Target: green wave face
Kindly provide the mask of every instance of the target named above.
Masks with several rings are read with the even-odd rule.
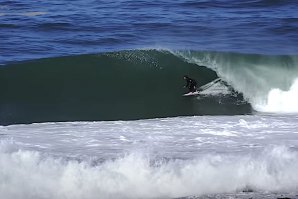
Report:
[[[3,124],[60,121],[97,120],[124,120],[192,115],[245,114],[251,113],[251,106],[246,103],[240,105],[236,103],[242,96],[236,98],[210,97],[181,97],[185,92],[183,76],[187,74],[197,80],[199,85],[205,84],[217,78],[216,72],[208,68],[188,61],[167,51],[147,50],[133,50],[127,51],[66,57],[42,59],[22,63],[6,65],[0,69],[0,87],[1,91],[0,106],[0,123]]]

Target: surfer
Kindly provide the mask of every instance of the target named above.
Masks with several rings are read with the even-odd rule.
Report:
[[[183,87],[185,88],[187,87],[191,93],[196,92],[197,88],[197,83],[194,79],[190,78],[186,75],[183,77],[186,82],[186,85]]]

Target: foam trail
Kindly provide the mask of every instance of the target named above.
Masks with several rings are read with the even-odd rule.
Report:
[[[298,187],[298,176],[297,172],[298,162],[298,154],[284,147],[276,147],[266,150],[260,154],[256,155],[247,155],[246,157],[223,155],[205,155],[192,160],[172,160],[168,161],[160,160],[153,160],[148,157],[138,153],[133,153],[121,158],[114,160],[107,160],[102,163],[90,163],[86,161],[79,162],[50,157],[34,151],[10,151],[1,146],[0,155],[0,194],[4,199],[55,198],[87,199],[100,198],[174,198],[184,196],[234,192],[240,191],[248,187],[256,191],[295,191]]]

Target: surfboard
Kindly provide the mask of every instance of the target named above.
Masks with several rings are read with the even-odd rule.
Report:
[[[198,88],[198,90],[194,92],[190,92],[185,94],[182,95],[184,96],[196,96],[201,94],[199,93],[211,87],[215,84],[221,81],[221,78],[218,78]]]
[[[193,92],[190,92],[183,95],[184,96],[195,96],[199,95],[199,92],[197,91]]]

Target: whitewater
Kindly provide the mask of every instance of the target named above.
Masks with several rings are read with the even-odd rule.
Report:
[[[23,125],[1,126],[0,131],[1,138],[0,151],[0,192],[3,198],[9,199],[26,198],[177,198],[185,197],[190,198],[251,198],[296,197],[298,186],[297,168],[298,164],[298,132],[297,127],[298,117],[294,115],[290,116],[256,115],[252,116],[226,116],[216,117],[208,116],[184,117],[131,121],[46,123]]]

